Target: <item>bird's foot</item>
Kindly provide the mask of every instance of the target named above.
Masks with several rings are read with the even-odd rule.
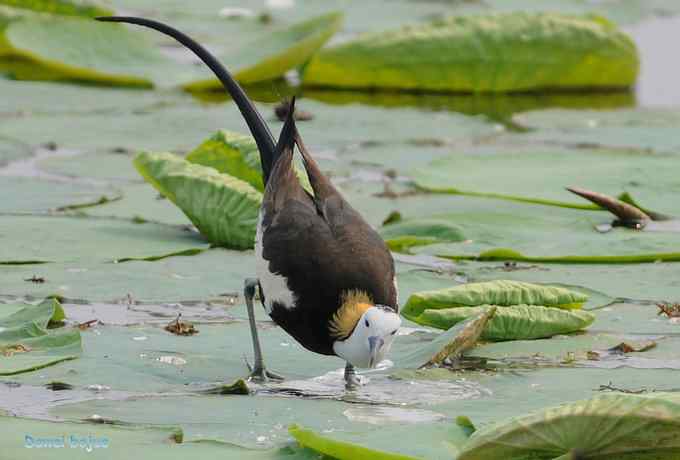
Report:
[[[350,374],[352,375],[346,375],[345,378],[345,389],[349,391],[354,390],[356,390],[362,386],[362,383],[359,377],[355,374]]]
[[[345,386],[346,390],[355,390],[359,388],[363,383],[359,377],[356,373],[355,368],[351,364],[347,363],[344,374]]]
[[[252,367],[246,358],[244,358],[247,366],[250,373],[248,379],[250,381],[257,383],[267,383],[271,381],[280,382],[285,380],[284,377],[272,371],[270,371],[263,365]]]

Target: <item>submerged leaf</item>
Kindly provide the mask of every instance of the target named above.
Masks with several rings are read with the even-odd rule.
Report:
[[[513,305],[498,308],[484,329],[481,335],[481,339],[493,341],[516,340],[530,340],[551,337],[555,335],[572,333],[588,327],[594,322],[595,316],[589,312],[577,310],[565,310],[535,305]],[[492,310],[497,306],[488,306],[447,308],[443,309],[426,309],[416,318],[418,323],[442,329],[447,329],[467,319]]]
[[[565,404],[489,426],[475,432],[461,450],[458,460],[554,459],[563,455],[567,458],[594,458],[606,460],[644,460],[677,458],[680,454],[680,439],[677,435],[680,430],[680,395],[672,393],[656,393],[649,395],[617,394],[602,395],[591,399]],[[569,457],[568,453],[579,452],[579,457]]]
[[[293,25],[288,28],[272,33],[240,48],[233,54],[222,58],[237,80],[243,84],[250,84],[282,77],[287,71],[300,66],[307,62],[312,55],[328,41],[342,25],[343,15],[337,12],[323,15]],[[183,85],[186,90],[193,91],[223,90],[222,84],[212,76],[208,79],[193,82]]]
[[[532,13],[516,12],[512,13],[449,18],[424,25],[410,26],[391,31],[364,35],[356,40],[323,50],[314,57],[305,71],[303,83],[309,86],[324,86],[358,88],[390,88],[416,90],[479,92],[502,92],[565,88],[627,88],[635,83],[639,66],[637,51],[632,40],[606,19],[593,16],[572,16],[550,13]]]
[[[301,446],[310,448],[324,455],[340,460],[417,460],[413,457],[400,454],[375,450],[347,442],[336,440],[323,436],[294,424],[289,427],[289,432],[297,441]]]
[[[160,192],[180,208],[208,240],[215,245],[238,249],[253,248],[257,218],[262,197],[260,193],[249,184],[241,180],[225,174],[221,174],[212,168],[190,163],[183,159],[168,153],[157,154],[144,152],[135,157],[134,164],[140,174]]]
[[[250,390],[247,384],[243,379],[239,379],[232,384],[225,384],[214,387],[204,390],[198,392],[202,394],[213,395],[250,395]]]
[[[407,368],[418,369],[430,365],[438,365],[448,358],[458,359],[466,351],[474,346],[488,322],[494,315],[496,308],[494,307],[484,311],[457,324],[438,336],[431,342],[423,346],[419,346],[413,352],[398,360],[397,366],[401,368]]]

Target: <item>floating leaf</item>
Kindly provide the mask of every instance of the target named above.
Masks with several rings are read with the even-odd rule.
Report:
[[[517,305],[538,305],[563,309],[578,309],[588,300],[588,295],[561,287],[534,284],[523,282],[503,280],[470,283],[441,290],[418,292],[411,295],[403,309],[402,314],[413,321],[426,310],[435,310],[444,308],[469,307],[488,305],[508,306]]]
[[[332,439],[328,437],[322,436],[310,430],[304,429],[296,425],[289,426],[289,432],[297,441],[301,446],[310,448],[324,455],[340,460],[415,460],[415,457],[375,450],[347,442]]]
[[[190,163],[183,159],[168,153],[155,154],[143,152],[135,158],[134,164],[140,174],[160,192],[179,207],[210,242],[216,245],[240,249],[253,248],[257,218],[262,197],[260,193],[249,184],[239,179],[218,172],[212,168]]]
[[[462,230],[454,224],[445,220],[429,219],[420,219],[416,220],[406,220],[383,226],[380,230],[380,233],[391,250],[399,252],[403,252],[414,246],[426,245],[430,244],[448,242],[460,242],[465,240]]]
[[[342,24],[343,18],[342,13],[330,13],[293,25],[288,28],[275,32],[252,42],[239,49],[233,54],[222,58],[237,80],[244,84],[250,84],[282,77],[288,70],[301,66],[331,38]],[[196,81],[183,85],[186,90],[193,91],[222,90],[222,85],[215,77],[204,80]]]
[[[65,317],[63,309],[57,300],[50,298],[35,306],[27,306],[5,317],[0,319],[0,349],[5,356],[0,358],[0,375],[14,375],[40,369],[68,360],[75,359],[80,350],[81,343],[79,329],[63,330],[48,330],[48,326],[63,321]]]
[[[637,51],[632,40],[606,19],[595,16],[572,16],[550,13],[515,13],[446,18],[424,25],[411,26],[391,31],[364,35],[356,40],[323,50],[312,59],[305,72],[303,83],[308,86],[325,86],[355,88],[393,88],[397,89],[472,92],[500,92],[576,88],[627,88],[635,83],[639,66]]]
[[[530,340],[551,337],[558,334],[567,334],[586,328],[594,322],[595,316],[590,312],[575,310],[565,310],[535,305],[514,305],[496,309],[496,312],[486,326],[481,335],[481,339],[494,341],[513,340]],[[469,318],[475,317],[496,307],[497,306],[488,306],[450,308],[440,309],[426,309],[416,318],[418,323],[442,329],[447,329]]]
[[[5,27],[0,44],[0,52],[5,55],[27,59],[42,69],[43,79],[58,79],[88,81],[104,84],[149,87],[155,84],[175,84],[196,72],[192,69],[186,70],[186,66],[182,66],[165,57],[145,39],[144,35],[119,25],[103,24],[81,18],[62,16],[27,16],[13,20]],[[29,70],[18,75],[31,75]]]
[[[602,148],[590,148],[570,149],[559,147],[511,147],[499,145],[491,149],[484,147],[470,155],[453,154],[433,161],[428,165],[415,171],[413,176],[417,186],[430,192],[469,195],[588,210],[602,210],[603,208],[575,199],[565,188],[575,184],[613,196],[619,195],[622,191],[635,189],[634,194],[638,197],[642,196],[655,207],[673,209],[678,207],[673,198],[677,184],[672,171],[678,156],[671,154],[659,154],[653,155],[641,150],[622,150]],[[511,170],[514,174],[506,174]]]
[[[526,256],[512,249],[500,248],[481,253],[477,256],[461,256],[442,254],[439,256],[456,260],[500,261],[508,261],[506,260],[518,261],[544,263],[562,263],[585,264],[629,264],[668,262],[676,262],[680,261],[680,252],[670,253],[655,253],[624,255],[585,256]]]
[[[58,15],[94,17],[112,15],[113,11],[92,3],[83,1],[63,0],[0,0],[0,5],[33,11]]]
[[[672,393],[655,393],[650,395],[608,394],[551,408],[480,429],[473,434],[458,456],[458,460],[554,459],[563,455],[567,458],[596,458],[606,460],[634,459],[643,460],[676,458],[680,453],[680,437],[676,436],[680,429],[680,395]]]

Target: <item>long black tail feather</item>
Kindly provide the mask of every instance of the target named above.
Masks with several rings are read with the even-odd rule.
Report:
[[[288,112],[277,142],[274,157],[274,164],[279,157],[280,157],[282,153],[288,149],[294,149],[297,132],[294,116],[295,106],[295,97],[292,97],[288,105]]]
[[[198,43],[183,33],[169,26],[154,20],[136,17],[122,16],[111,16],[109,17],[98,17],[97,20],[105,22],[117,22],[134,24],[143,26],[153,29],[170,36],[185,46],[197,55],[213,72],[223,85],[235,102],[246,122],[256,142],[260,153],[264,182],[266,184],[275,160],[277,157],[273,137],[268,127],[255,107],[241,87],[224,67],[214,56]]]

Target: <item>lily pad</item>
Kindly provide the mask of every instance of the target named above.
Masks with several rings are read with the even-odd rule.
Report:
[[[64,311],[56,299],[47,299],[35,306],[27,306],[0,319],[0,368],[0,375],[14,375],[33,371],[57,364],[64,361],[75,359],[80,352],[80,332],[76,329],[58,330],[48,330],[48,324],[61,322],[65,319]]]
[[[70,0],[0,0],[0,5],[44,13],[48,13],[57,15],[76,16],[89,17],[93,18],[99,16],[112,14],[112,11],[94,3],[78,0],[74,1]]]
[[[650,208],[669,213],[680,211],[674,198],[674,192],[680,191],[671,169],[678,159],[674,154],[653,154],[640,150],[599,149],[595,148],[576,149],[518,146],[491,148],[485,148],[468,155],[457,154],[436,160],[426,167],[418,169],[414,176],[417,185],[426,190],[441,193],[464,194],[583,209],[594,209],[592,205],[571,195],[565,187],[576,186],[615,196],[627,191]]]
[[[144,35],[117,25],[103,25],[94,21],[67,16],[35,17],[28,16],[12,20],[3,31],[5,55],[26,58],[53,72],[62,79],[88,81],[102,84],[149,87],[154,85],[173,84],[192,74],[194,69],[188,70],[164,56],[146,41]]]
[[[257,218],[262,197],[260,193],[248,183],[226,174],[221,174],[212,168],[190,163],[172,154],[160,154],[142,153],[135,158],[134,163],[139,173],[160,192],[179,207],[210,242],[216,245],[239,249],[253,248]]]
[[[437,243],[450,242],[460,242],[466,240],[459,227],[448,221],[444,220],[440,221],[435,219],[418,219],[398,222],[384,226],[380,229],[380,233],[391,250],[399,252],[407,251],[410,247]]]
[[[606,459],[648,459],[671,458],[680,453],[680,442],[675,434],[680,428],[678,413],[680,409],[680,397],[676,394],[657,393],[649,395],[611,394],[559,406],[490,426],[475,432],[458,456],[458,460],[486,460],[520,458],[553,459],[559,457],[569,458],[569,454]]]
[[[342,13],[335,12],[313,18],[267,35],[241,47],[235,52],[222,58],[236,79],[243,84],[250,84],[282,77],[289,70],[300,66],[307,62],[341,27],[343,19]],[[186,90],[193,91],[222,90],[222,85],[215,77],[204,80],[194,81],[183,86]]]
[[[207,248],[207,243],[195,232],[189,232],[181,228],[151,223],[141,225],[115,219],[53,216],[0,216],[2,226],[0,260],[42,260],[47,261],[86,264],[106,262],[110,263],[124,257],[145,257],[170,253],[188,249]]]
[[[496,199],[448,196],[452,201],[441,200],[442,196],[421,196],[404,202],[409,209],[409,219],[420,217],[447,220],[460,227],[467,240],[459,243],[441,243],[412,248],[413,253],[435,255],[455,260],[516,261],[542,263],[582,263],[612,264],[619,263],[652,263],[658,261],[680,261],[680,253],[672,251],[680,241],[680,233],[672,231],[638,231],[617,227],[604,234],[595,230],[596,225],[611,221],[611,217],[601,211],[571,209],[554,206],[548,213],[545,207],[507,201],[501,207]]]
[[[350,42],[323,50],[314,57],[305,71],[303,83],[309,86],[320,86],[470,92],[500,92],[578,88],[627,88],[635,83],[639,65],[637,52],[631,39],[604,18],[595,16],[570,16],[551,13],[514,13],[447,18],[425,25],[407,27],[392,31],[366,35]]]
[[[0,267],[0,294],[21,297],[39,298],[50,295],[57,295],[78,303],[85,302],[110,305],[108,311],[124,324],[137,322],[140,316],[134,311],[120,311],[118,306],[129,294],[132,301],[151,305],[208,303],[212,300],[223,303],[237,298],[243,287],[243,279],[255,275],[255,259],[251,253],[214,248],[192,256],[164,258],[152,263],[145,261],[130,261],[123,263],[112,263],[105,261],[93,261],[81,255],[80,260],[39,265],[7,266]],[[42,277],[45,281],[41,283],[28,282],[33,276]],[[172,309],[168,312],[166,322],[173,318],[178,312]],[[132,253],[124,248],[119,251],[125,254]]]
[[[117,197],[113,190],[107,188],[90,186],[71,182],[56,182],[26,177],[3,177],[0,183],[0,194],[7,199],[0,202],[0,212],[22,213],[45,212],[58,209],[67,206],[111,200]]]

